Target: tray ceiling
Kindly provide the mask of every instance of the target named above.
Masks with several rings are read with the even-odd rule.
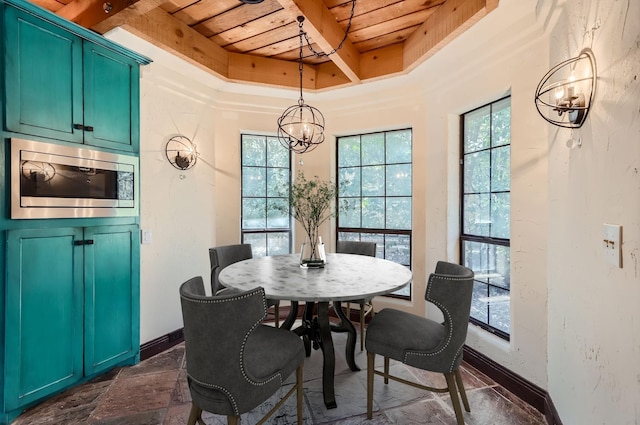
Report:
[[[305,16],[304,27],[316,52],[329,52],[343,40],[353,5],[350,0],[265,0],[256,4],[245,4],[237,0],[31,0],[36,4],[78,24],[102,34],[116,27],[120,27],[212,73],[223,80],[280,87],[299,87],[299,41],[297,16]],[[307,90],[326,90],[406,73],[427,59],[499,5],[497,0],[357,0],[348,36],[340,50],[333,54],[317,57],[305,46],[303,53],[304,58],[303,87]]]

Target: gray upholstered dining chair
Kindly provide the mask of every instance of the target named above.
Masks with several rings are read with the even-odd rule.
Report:
[[[222,295],[210,297],[205,295],[203,279],[198,276],[183,283],[179,289],[183,316],[188,386],[192,397],[192,406],[188,424],[204,424],[201,416],[202,410],[227,416],[228,425],[238,425],[240,415],[257,407],[277,392],[285,381],[295,370],[297,382],[258,424],[263,423],[296,391],[298,425],[302,424],[303,366],[306,351],[301,340],[294,332],[260,324],[266,316],[266,302],[263,288],[259,287],[245,292],[229,291]]]
[[[228,266],[239,261],[253,258],[252,249],[251,244],[236,244],[209,248],[209,253],[211,268],[211,286],[212,294],[218,294],[221,290],[226,289],[220,282],[218,276],[223,269]],[[268,307],[274,306],[274,317],[275,326],[279,328],[279,300],[275,300],[267,299]]]
[[[336,253],[341,253],[363,255],[375,257],[376,253],[376,242],[346,241],[337,241],[336,248]],[[371,314],[373,317],[374,311],[371,298],[357,300],[360,309],[359,313],[360,335],[360,340],[361,352],[364,348],[364,328],[366,315]],[[348,317],[350,318],[350,304],[348,301],[346,307]]]
[[[383,376],[385,385],[391,379],[429,391],[449,393],[458,423],[464,425],[464,420],[458,396],[458,390],[466,411],[470,410],[459,369],[463,355],[463,347],[466,337],[470,313],[474,273],[468,268],[455,264],[440,261],[428,280],[425,299],[438,307],[442,311],[444,319],[442,323],[420,316],[389,308],[382,309],[369,323],[366,338],[367,360],[367,418],[372,419],[373,383],[375,375]],[[417,368],[434,372],[443,373],[447,384],[447,388],[435,388],[408,381],[389,374],[389,358]],[[383,355],[384,359],[383,372],[375,369],[375,354]]]

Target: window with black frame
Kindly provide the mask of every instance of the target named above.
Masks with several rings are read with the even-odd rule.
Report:
[[[337,165],[338,203],[337,240],[348,240],[377,242],[377,257],[391,260],[411,268],[412,208],[412,129],[403,129],[365,134],[337,137]],[[391,295],[398,297],[410,299],[412,289],[408,286]]]
[[[462,264],[472,269],[475,273],[474,288],[471,315],[471,322],[507,340],[510,336],[510,125],[511,114],[510,96],[499,100],[466,113],[462,115],[461,166],[462,170],[461,189],[461,254]]]
[[[282,146],[276,137],[248,134],[241,134],[241,141],[242,181],[241,190],[242,195],[241,218],[242,243],[251,243],[254,256],[260,256],[286,254],[291,253],[292,239],[291,219],[289,214],[282,213],[288,209],[288,195],[282,191],[289,189],[291,175],[290,168],[291,159],[289,150]]]

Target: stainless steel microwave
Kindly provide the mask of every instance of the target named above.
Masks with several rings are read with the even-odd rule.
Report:
[[[103,217],[137,216],[139,212],[138,187],[138,176],[139,161],[137,157],[120,154],[114,154],[90,149],[11,138],[11,218],[16,219]]]

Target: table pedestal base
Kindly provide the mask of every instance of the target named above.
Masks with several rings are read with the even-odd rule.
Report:
[[[346,361],[352,371],[359,371],[360,369],[355,362],[356,331],[353,325],[343,312],[339,301],[334,303],[334,309],[340,320],[339,325],[331,325],[329,321],[329,302],[306,303],[302,319],[302,325],[292,331],[302,337],[305,345],[306,355],[310,356],[312,347],[317,350],[322,348],[323,356],[323,391],[325,406],[329,409],[337,407],[334,388],[335,366],[335,352],[331,332],[347,332],[348,334],[345,350]],[[296,318],[298,307],[298,302],[292,301],[289,315],[281,327],[290,330]],[[314,318],[314,308],[317,303],[317,316]]]

